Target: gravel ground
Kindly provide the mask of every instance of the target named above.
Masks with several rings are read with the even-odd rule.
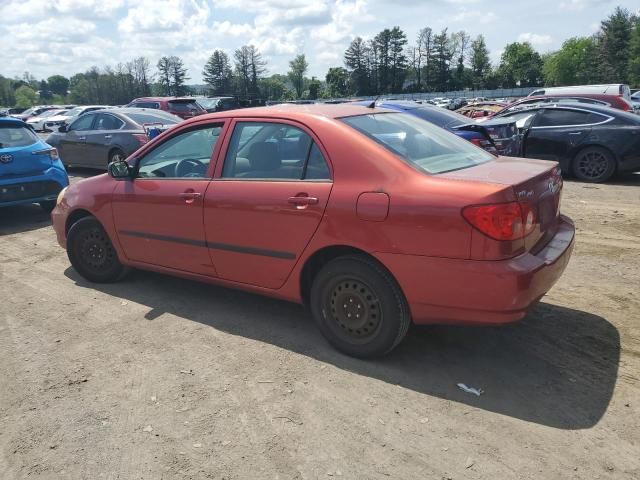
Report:
[[[139,271],[117,285],[92,285],[78,277],[56,242],[48,217],[35,206],[0,210],[0,360],[0,479],[241,479],[250,478],[299,479],[334,478],[357,479],[530,479],[640,479],[640,328],[637,321],[640,307],[640,176],[630,176],[606,186],[566,182],[562,209],[575,220],[579,231],[575,253],[564,277],[523,322],[502,328],[414,327],[403,344],[387,359],[365,362],[346,357],[329,348],[301,307],[240,292]],[[485,390],[480,397],[459,390],[459,382]],[[75,171],[75,178],[89,172]]]

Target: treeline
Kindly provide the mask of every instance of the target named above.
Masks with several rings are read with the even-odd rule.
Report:
[[[594,35],[568,39],[557,52],[539,54],[529,42],[514,42],[506,45],[497,66],[493,64],[483,35],[472,38],[466,31],[450,32],[446,28],[439,32],[427,27],[420,30],[414,42],[410,44],[405,33],[398,27],[385,29],[369,40],[358,37],[353,40],[344,53],[344,65],[330,68],[323,80],[306,77],[309,65],[303,53],[290,60],[288,73],[267,75],[267,64],[256,45],[245,45],[235,50],[231,56],[221,50],[214,51],[203,68],[204,87],[196,91],[186,83],[190,78],[181,58],[175,56],[163,57],[154,65],[145,57],[101,69],[96,67],[68,78],[57,74],[39,81],[27,72],[19,79],[10,79],[0,76],[0,105],[26,107],[39,103],[111,104],[116,105],[126,104],[133,98],[151,95],[186,95],[190,94],[229,95],[244,99],[261,98],[267,100],[309,99],[419,92],[441,92],[468,89],[487,89],[596,83],[626,83],[640,87],[640,17],[619,6],[608,18],[602,21],[599,29]]]

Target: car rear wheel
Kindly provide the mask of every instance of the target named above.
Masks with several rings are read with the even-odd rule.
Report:
[[[109,163],[117,161],[123,161],[126,159],[126,155],[122,150],[118,149],[115,149],[110,152],[109,157]]]
[[[314,279],[311,289],[310,301],[312,314],[322,333],[335,348],[351,356],[363,358],[380,356],[389,352],[398,345],[407,333],[410,322],[409,308],[402,292],[395,280],[385,269],[372,259],[362,256],[345,256],[332,260],[321,269]]]
[[[91,282],[100,283],[114,282],[122,278],[127,273],[128,268],[121,264],[114,248],[106,232],[98,220],[93,217],[84,217],[77,221],[70,229],[67,236],[67,254],[72,265],[78,273]]]
[[[573,162],[573,172],[576,178],[585,182],[600,183],[609,180],[615,172],[616,168],[616,163],[615,159],[611,153],[605,149],[598,147],[588,147],[578,153]]]
[[[50,213],[52,212],[56,205],[56,202],[52,200],[47,200],[49,201],[43,201],[39,203],[40,206],[45,212]]]

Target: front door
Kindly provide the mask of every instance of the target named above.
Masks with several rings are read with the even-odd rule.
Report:
[[[210,253],[218,275],[227,280],[275,289],[283,285],[320,223],[333,185],[329,168],[324,155],[311,133],[302,126],[278,121],[257,120],[236,122],[226,150],[224,165],[218,165],[216,177],[207,191],[204,211],[205,233]]]
[[[96,118],[91,131],[86,132],[86,146],[87,154],[84,165],[100,168],[106,168],[108,165],[110,152],[115,148],[121,149],[112,141],[122,131],[121,129],[125,126],[125,122],[119,118],[111,114],[102,112],[96,114]]]
[[[203,201],[208,187],[213,166],[210,161],[217,156],[217,144],[223,127],[222,123],[201,125],[177,132],[138,159],[136,178],[131,181],[120,181],[115,189],[112,202],[114,219],[119,241],[127,258],[138,262],[206,275],[214,276],[215,272],[206,245],[203,224]]]

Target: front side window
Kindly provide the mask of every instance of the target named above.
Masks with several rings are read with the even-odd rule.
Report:
[[[87,131],[91,129],[95,115],[93,114],[86,114],[81,116],[69,126],[69,131]]]
[[[364,135],[368,137],[417,168],[427,173],[434,174],[471,167],[495,159],[492,155],[476,147],[469,142],[434,125],[409,115],[400,113],[380,113],[375,114],[347,117],[340,119],[345,123]]]
[[[331,180],[330,173],[326,162],[320,150],[309,135],[299,128],[290,125],[270,122],[239,122],[235,127],[228,149],[222,173],[222,178],[287,180]]]
[[[174,136],[161,144],[138,161],[138,178],[208,178],[207,173],[212,154],[221,132],[223,125],[219,124],[187,131]]]

